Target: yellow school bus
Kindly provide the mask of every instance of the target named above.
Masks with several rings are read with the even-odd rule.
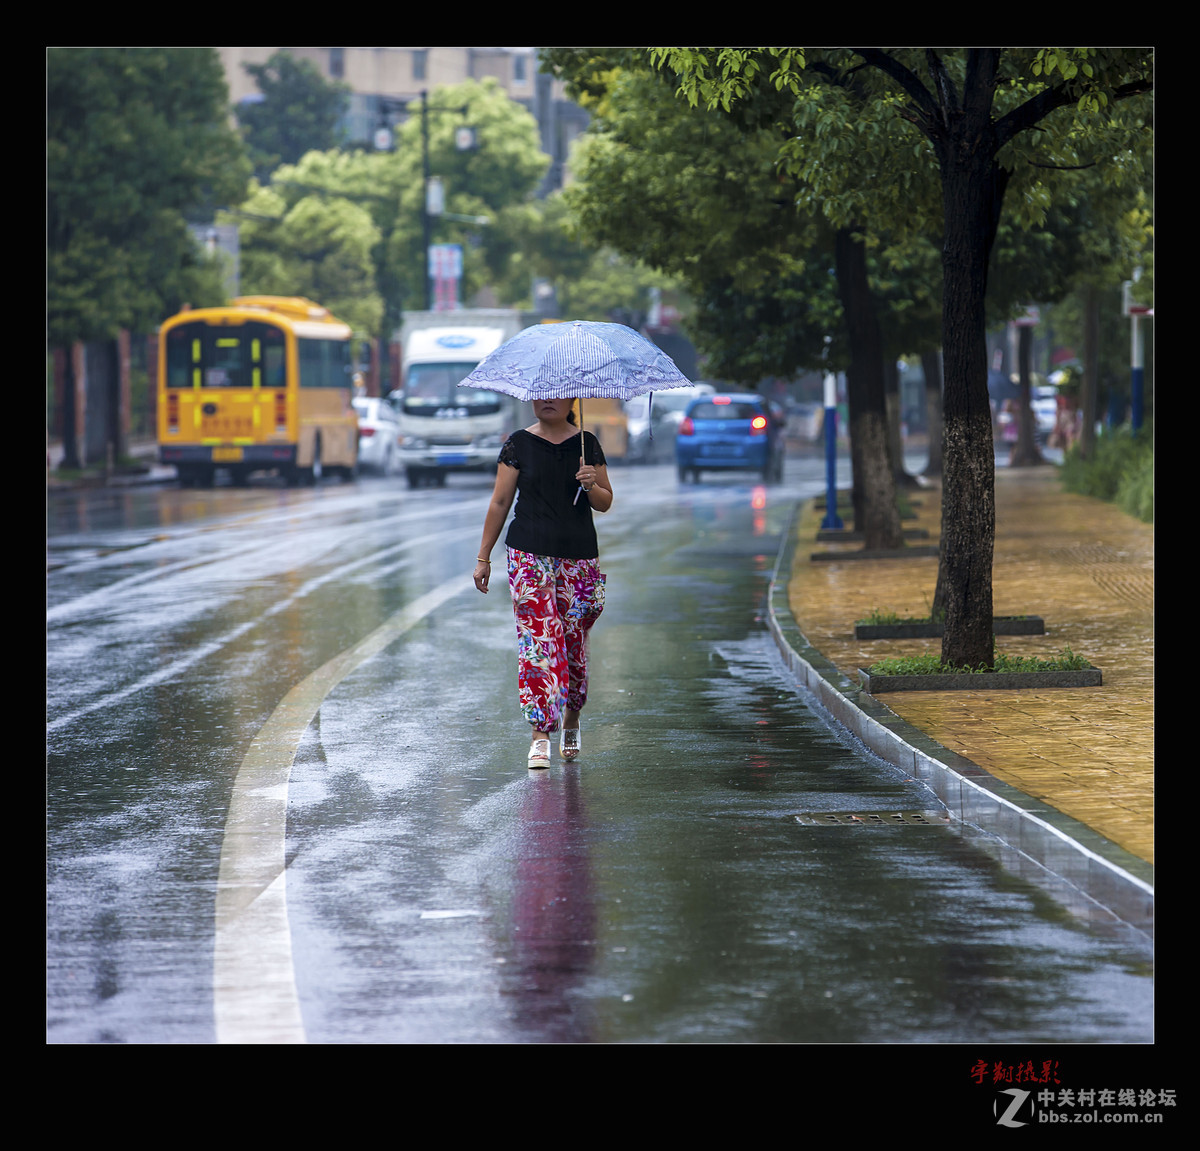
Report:
[[[228,306],[183,311],[164,322],[159,332],[157,430],[161,463],[175,466],[184,485],[210,485],[218,468],[228,469],[235,483],[243,483],[252,471],[275,470],[291,484],[310,483],[335,470],[351,479],[357,472],[358,428],[352,401],[351,329],[317,304],[300,297],[236,297]]]
[[[597,437],[604,452],[606,460],[610,462],[623,461],[628,453],[628,422],[622,401],[616,399],[590,398],[576,403],[583,405],[582,417],[577,411],[576,420],[582,419],[583,427]]]

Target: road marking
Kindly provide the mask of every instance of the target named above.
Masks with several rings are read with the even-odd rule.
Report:
[[[285,850],[288,785],[291,767],[305,732],[325,698],[343,679],[453,597],[474,586],[470,577],[457,577],[438,586],[400,610],[369,635],[310,674],[287,693],[251,744],[235,778],[223,839],[217,888],[214,972],[214,1002],[218,1043],[306,1043],[295,980],[286,905]]]

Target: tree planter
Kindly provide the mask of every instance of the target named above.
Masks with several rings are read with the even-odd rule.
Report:
[[[876,675],[862,668],[858,669],[860,682],[865,691],[872,695],[891,691],[932,691],[1024,689],[1066,688],[1102,686],[1101,669],[1090,667],[1085,669],[1062,671],[956,673],[944,674]]]
[[[944,634],[944,624],[928,620],[915,620],[894,624],[856,624],[854,635],[857,640],[917,638],[938,638]],[[1009,636],[1018,635],[1045,635],[1044,619],[1037,616],[1003,616],[993,618],[993,634]]]

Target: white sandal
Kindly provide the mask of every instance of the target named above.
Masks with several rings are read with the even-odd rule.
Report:
[[[564,760],[574,760],[579,754],[581,750],[581,734],[579,728],[568,728],[564,727],[561,732],[560,743],[560,754]]]
[[[548,768],[550,764],[550,739],[537,739],[532,741],[528,757],[528,767],[533,768]]]

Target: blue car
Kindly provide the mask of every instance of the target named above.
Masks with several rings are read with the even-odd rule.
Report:
[[[701,470],[724,470],[733,469],[758,471],[765,482],[782,479],[783,455],[782,419],[774,417],[763,397],[752,393],[730,393],[701,397],[689,404],[676,436],[676,459],[680,481],[685,482],[689,475],[698,482]]]

